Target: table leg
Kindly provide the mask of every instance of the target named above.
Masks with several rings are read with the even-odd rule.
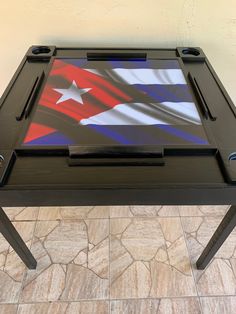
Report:
[[[206,247],[199,258],[196,263],[197,269],[204,269],[208,264],[214,256],[224,242],[227,238],[236,225],[236,206],[231,206],[230,208],[224,217],[217,229],[208,243]]]
[[[19,234],[7,216],[2,208],[0,206],[0,231],[5,238],[16,252],[18,255],[29,269],[35,269],[37,265],[37,262]]]

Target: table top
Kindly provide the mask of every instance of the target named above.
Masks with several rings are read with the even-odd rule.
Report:
[[[236,109],[201,48],[151,49],[103,49],[32,46],[27,52],[0,101],[0,202],[0,206],[53,205],[104,205],[151,204],[228,204],[236,201]]]
[[[80,58],[55,58],[52,63],[33,116],[23,141],[23,146],[48,147],[75,145],[134,145],[138,146],[151,145],[167,146],[172,145],[207,145],[208,141],[196,106],[178,60],[173,59],[116,61],[118,60],[96,61]]]

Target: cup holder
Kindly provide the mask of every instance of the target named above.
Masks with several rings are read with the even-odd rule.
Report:
[[[38,46],[40,47],[36,47],[32,49],[32,53],[35,55],[43,54],[47,54],[51,52],[51,49],[49,47],[45,46]]]
[[[229,161],[235,161],[236,159],[236,152],[234,152],[230,154],[229,157]]]
[[[195,56],[199,56],[200,55],[200,51],[198,49],[192,48],[186,48],[182,50],[182,54],[187,55]]]

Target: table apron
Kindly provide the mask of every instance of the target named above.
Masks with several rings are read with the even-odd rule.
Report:
[[[64,189],[56,190],[0,190],[0,206],[5,206],[9,207],[18,206],[70,206],[121,205],[208,205],[221,205],[236,204],[236,185],[235,187],[225,188],[166,188],[146,189],[142,188],[132,189],[96,189],[78,190],[74,189],[68,190]]]

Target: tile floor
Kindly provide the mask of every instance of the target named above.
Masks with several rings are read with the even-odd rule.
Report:
[[[129,206],[108,207],[96,206],[96,207],[4,208],[6,212],[38,261],[37,270],[28,270],[0,234],[0,314],[42,314],[68,314],[72,313],[93,314],[157,314],[179,314],[211,313],[230,314],[236,313],[236,229],[230,236],[205,271],[197,271],[194,263],[229,207],[227,206]]]

